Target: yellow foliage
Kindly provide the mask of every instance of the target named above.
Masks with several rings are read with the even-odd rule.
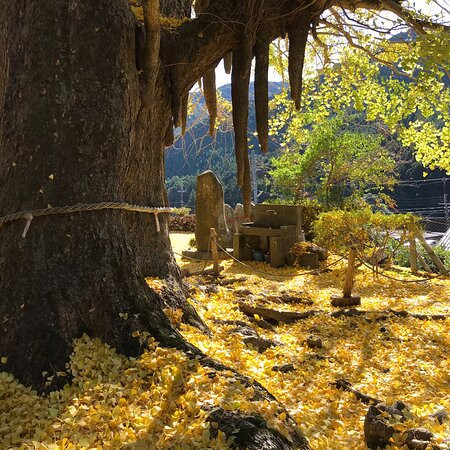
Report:
[[[297,422],[308,438],[313,449],[365,449],[363,426],[367,406],[355,400],[352,394],[336,390],[329,383],[339,378],[346,378],[364,393],[391,403],[400,400],[410,405],[415,416],[405,424],[407,428],[424,427],[430,429],[443,449],[450,444],[450,422],[441,425],[428,416],[442,407],[450,412],[450,319],[422,321],[411,317],[403,318],[393,316],[382,322],[368,322],[360,318],[341,317],[337,319],[324,315],[317,315],[294,323],[277,326],[274,333],[254,326],[258,334],[283,344],[267,350],[261,354],[246,347],[237,335],[229,332],[234,326],[216,325],[213,319],[245,320],[245,316],[237,310],[233,291],[221,287],[218,294],[195,293],[195,298],[208,308],[196,308],[214,332],[213,338],[204,335],[195,328],[182,324],[182,331],[187,339],[206,353],[258,381],[280,400]],[[302,312],[309,309],[319,309],[325,312],[334,310],[330,305],[330,295],[340,293],[345,271],[345,262],[338,264],[334,270],[320,275],[294,276],[302,271],[292,268],[272,269],[264,263],[249,263],[255,267],[275,275],[295,275],[284,279],[260,276],[230,261],[222,261],[225,276],[247,275],[247,281],[232,286],[249,288],[256,295],[283,291],[309,297],[315,302],[313,306],[282,304],[266,301],[265,307]],[[362,296],[362,310],[394,309],[422,313],[450,313],[450,280],[433,280],[423,284],[403,284],[383,278],[375,279],[371,271],[362,268],[357,271],[355,293]],[[312,350],[303,344],[311,333],[317,334],[324,342],[324,350]],[[174,234],[171,241],[177,251],[186,244],[189,234]],[[297,370],[289,373],[274,372],[271,367],[292,363]],[[396,268],[388,273],[396,278],[411,279],[410,271]],[[196,264],[178,261],[194,270],[202,267],[201,263]],[[388,336],[379,330],[382,325],[390,332]],[[401,444],[393,442],[392,449],[401,448]],[[316,354],[326,359],[317,359]]]
[[[216,294],[195,293],[195,299],[207,308],[196,308],[214,334],[208,337],[195,328],[180,323],[181,311],[166,312],[188,340],[210,356],[261,383],[284,405],[305,433],[314,449],[364,449],[363,420],[368,407],[355,400],[353,394],[337,390],[329,383],[339,378],[347,378],[362,392],[390,403],[400,399],[411,406],[412,417],[404,424],[405,429],[418,426],[429,428],[443,449],[449,444],[450,429],[449,422],[440,425],[429,416],[441,407],[450,410],[449,321],[420,321],[411,317],[389,317],[381,323],[353,317],[333,318],[325,314],[313,316],[295,323],[277,326],[275,332],[255,327],[258,333],[282,344],[260,353],[244,345],[240,336],[231,332],[232,326],[216,324],[215,319],[247,320],[237,308],[232,288],[220,287]],[[29,449],[225,449],[230,448],[231,440],[219,432],[215,439],[204,405],[261,414],[269,425],[288,437],[287,415],[276,402],[254,400],[254,389],[241,383],[231,371],[217,372],[173,349],[163,349],[142,333],[134,333],[135,338],[148,342],[148,349],[138,358],[126,358],[98,340],[84,336],[74,343],[74,350],[67,372],[73,376],[73,383],[43,398],[19,383],[9,374],[0,372],[0,448]],[[435,280],[419,285],[403,285],[384,279],[375,280],[369,271],[360,269],[356,277],[356,292],[361,295],[365,311],[391,308],[434,313],[450,312],[450,284],[448,280]],[[330,273],[294,277],[285,279],[258,276],[230,261],[223,261],[225,276],[246,273],[247,280],[234,286],[248,288],[257,295],[285,291],[311,297],[315,306],[273,303],[266,295],[267,307],[300,311],[310,308],[328,311],[330,295],[339,292],[345,268],[343,263]],[[304,342],[312,332],[323,340],[324,348],[311,350]],[[255,263],[256,267],[277,274],[297,274],[296,268],[272,269],[261,263]],[[176,251],[186,246],[192,235],[180,233],[173,242]],[[294,364],[295,371],[288,373],[273,371],[273,365]],[[162,286],[157,279],[147,279],[154,290]],[[401,448],[403,442],[394,440],[390,448]],[[63,372],[42,376],[67,376]],[[405,271],[394,275],[409,278]],[[380,332],[380,325],[389,331]]]

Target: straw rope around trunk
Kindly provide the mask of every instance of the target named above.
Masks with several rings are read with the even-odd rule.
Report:
[[[155,218],[156,231],[160,233],[160,226],[158,216],[160,214],[184,214],[185,210],[181,208],[159,207],[150,207],[131,204],[123,202],[101,202],[99,203],[79,204],[67,206],[55,207],[50,207],[43,209],[27,210],[11,214],[0,217],[0,228],[7,223],[22,219],[27,221],[21,237],[25,238],[31,223],[34,217],[38,217],[79,212],[109,209],[122,210],[145,213],[153,214]]]

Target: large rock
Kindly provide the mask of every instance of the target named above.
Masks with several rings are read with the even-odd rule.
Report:
[[[366,414],[364,424],[364,430],[365,440],[368,448],[373,449],[380,448],[384,449],[389,443],[396,430],[392,419],[396,418],[396,422],[404,422],[406,419],[404,412],[406,407],[402,402],[397,402],[391,406],[382,404],[372,405],[369,408]]]
[[[195,233],[197,249],[200,251],[209,251],[210,228],[215,228],[218,235],[219,244],[225,247],[228,231],[227,226],[225,221],[223,188],[220,182],[212,171],[207,171],[197,176],[196,197],[195,203],[196,213],[196,224]]]

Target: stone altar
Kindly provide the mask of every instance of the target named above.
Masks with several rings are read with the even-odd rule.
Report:
[[[233,244],[234,256],[241,261],[253,260],[253,251],[257,250],[269,255],[269,259],[271,267],[280,267],[286,264],[286,255],[294,243],[303,240],[302,227],[302,208],[298,206],[284,205],[275,205],[259,204],[255,206],[255,217],[254,222],[241,223],[238,227],[238,232],[234,235]]]

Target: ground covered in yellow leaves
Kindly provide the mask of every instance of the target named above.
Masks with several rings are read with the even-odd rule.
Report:
[[[330,317],[330,294],[338,294],[345,267],[339,263],[332,271],[318,275],[301,275],[299,270],[291,268],[274,270],[262,263],[250,264],[270,274],[258,274],[231,261],[223,261],[225,279],[245,275],[245,281],[205,290],[203,278],[191,278],[192,302],[213,334],[207,336],[195,328],[180,323],[180,315],[175,310],[169,313],[186,338],[208,355],[262,384],[284,405],[308,438],[313,449],[365,449],[363,427],[367,406],[357,401],[353,394],[338,390],[329,383],[345,378],[362,392],[390,403],[400,400],[410,406],[413,416],[404,424],[404,428],[423,427],[431,430],[442,449],[450,447],[450,429],[448,421],[441,424],[429,416],[442,407],[450,412],[450,320],[421,320],[411,317],[390,316],[381,322],[358,317]],[[208,407],[220,406],[225,409],[261,414],[271,427],[287,436],[286,415],[274,402],[255,401],[253,387],[247,387],[230,372],[214,372],[176,350],[162,349],[153,340],[140,358],[126,359],[101,342],[84,336],[77,341],[69,370],[74,377],[72,385],[43,398],[21,385],[6,373],[0,373],[0,448],[48,449],[115,448],[156,449],[229,448],[232,442],[208,420]],[[389,309],[438,314],[450,312],[450,280],[434,280],[419,284],[404,284],[382,278],[375,279],[369,271],[359,268],[354,292],[362,297],[361,310],[374,311]],[[249,304],[262,303],[264,307],[301,312],[314,309],[322,313],[290,324],[281,324],[271,329],[262,329],[248,321],[238,308],[238,297],[244,297]],[[260,335],[279,344],[259,353],[254,347],[245,344],[233,325],[220,324],[221,319],[245,321]],[[280,304],[276,297],[283,292],[311,300],[312,304]],[[192,235],[176,234],[172,236],[175,252],[186,248]],[[321,339],[324,348],[310,348],[305,342],[310,336]],[[178,260],[180,265],[193,270],[202,268],[203,264]],[[388,273],[398,278],[411,279],[408,271],[392,270]],[[273,369],[290,363],[295,369],[287,374]],[[240,294],[238,289],[247,289],[247,294]],[[158,284],[157,280],[148,280],[151,285]],[[144,341],[146,336],[136,336]]]

